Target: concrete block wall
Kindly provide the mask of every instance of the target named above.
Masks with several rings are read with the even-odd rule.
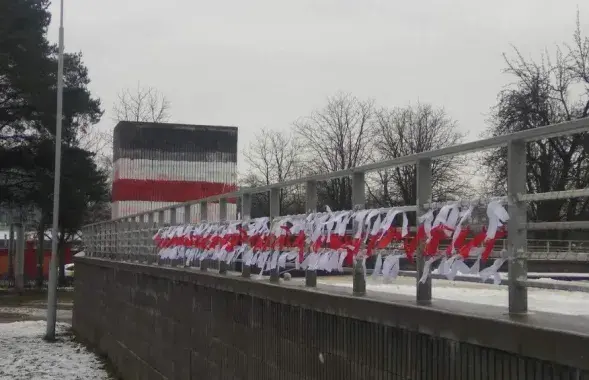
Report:
[[[556,331],[513,321],[505,321],[503,317],[484,318],[474,312],[457,314],[433,307],[420,307],[407,302],[390,302],[376,298],[357,298],[336,290],[308,290],[298,285],[274,285],[264,282],[189,270],[80,258],[76,262],[76,279],[73,327],[77,335],[96,347],[109,358],[124,379],[203,379],[293,379],[424,379],[472,380],[479,379],[589,379],[589,336]]]

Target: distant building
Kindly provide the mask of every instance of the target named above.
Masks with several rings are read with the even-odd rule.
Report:
[[[112,218],[120,217],[168,206],[176,203],[199,199],[236,190],[237,186],[237,153],[238,131],[237,127],[213,126],[135,122],[122,121],[117,124],[114,131],[113,155],[114,167],[112,190]],[[228,207],[229,214],[236,214],[236,205],[232,202]],[[215,215],[218,205],[210,204],[209,215]]]

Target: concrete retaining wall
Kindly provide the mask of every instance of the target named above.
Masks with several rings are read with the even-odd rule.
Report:
[[[450,380],[503,379],[589,379],[589,336],[581,333],[583,326],[570,319],[544,315],[534,315],[515,322],[505,316],[505,309],[483,308],[465,304],[435,302],[435,306],[423,307],[403,298],[392,302],[377,294],[358,299],[336,289],[310,290],[295,284],[272,285],[264,282],[189,270],[80,258],[76,261],[76,277],[73,328],[78,335],[107,355],[124,379],[273,379],[363,379],[446,379]],[[462,313],[451,312],[461,307]]]

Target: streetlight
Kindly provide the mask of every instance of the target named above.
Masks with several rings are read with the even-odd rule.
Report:
[[[59,38],[58,64],[57,81],[57,99],[56,122],[55,155],[55,167],[53,208],[52,245],[52,249],[49,272],[48,296],[47,309],[47,324],[45,340],[55,340],[57,297],[57,263],[59,210],[60,196],[61,155],[62,116],[63,102],[63,62],[64,40],[63,15],[64,0],[60,0],[60,15]]]

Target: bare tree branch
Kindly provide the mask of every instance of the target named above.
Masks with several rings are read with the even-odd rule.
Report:
[[[322,109],[316,111],[306,118],[302,118],[294,123],[296,131],[301,140],[305,155],[307,159],[304,166],[306,171],[310,173],[323,173],[356,167],[368,162],[371,155],[371,141],[373,128],[374,104],[372,100],[362,101],[349,94],[339,93],[329,98],[326,106]],[[327,204],[334,210],[351,208],[351,182],[349,178],[339,178],[318,186],[319,197],[321,202]]]
[[[250,169],[247,175],[242,179],[242,183],[251,186],[267,185],[273,183],[285,181],[302,176],[301,167],[301,145],[296,136],[280,131],[269,130],[265,128],[255,135],[254,141],[243,154]],[[300,213],[304,211],[304,189],[301,185],[294,188],[281,189],[280,198],[280,208],[282,213]],[[258,194],[253,201],[252,215],[257,216],[258,212],[262,215],[268,215],[269,202],[267,194]]]
[[[458,131],[456,122],[450,119],[443,108],[435,108],[428,104],[417,104],[417,106],[408,106],[403,108],[381,109],[376,113],[375,122],[376,129],[374,143],[376,154],[374,160],[386,160],[431,150],[439,149],[457,144],[462,142],[464,135]],[[369,193],[372,199],[376,204],[384,206],[401,205],[413,205],[416,201],[416,169],[414,165],[399,167],[378,172],[373,185],[369,187]],[[432,161],[432,198],[437,201],[464,196],[471,191],[468,181],[464,178],[467,161],[463,156],[450,159],[443,159]]]
[[[156,89],[152,87],[141,87],[139,84],[135,90],[127,89],[123,90],[118,93],[118,100],[113,107],[113,120],[118,121],[153,122],[158,123],[167,122],[170,118],[169,111],[171,107],[170,103],[167,98]]]
[[[573,36],[573,44],[564,44],[555,48],[554,55],[547,51],[538,61],[527,59],[514,47],[513,59],[505,55],[506,67],[505,72],[516,80],[500,92],[497,105],[493,109],[489,135],[500,135],[572,120],[588,116],[589,108],[589,38],[582,35],[580,27],[579,14]],[[526,149],[527,171],[526,183],[528,192],[540,192],[561,191],[589,186],[589,159],[586,147],[589,140],[586,133],[565,137],[547,139],[528,143]],[[583,219],[589,211],[587,204],[577,199],[569,200],[553,200],[529,205],[529,220],[542,221],[576,220]],[[484,166],[487,173],[487,183],[492,193],[504,192],[506,187],[507,169],[507,148],[501,148],[484,155]],[[546,238],[548,234],[543,234],[542,238]],[[558,239],[564,236],[553,236]]]

